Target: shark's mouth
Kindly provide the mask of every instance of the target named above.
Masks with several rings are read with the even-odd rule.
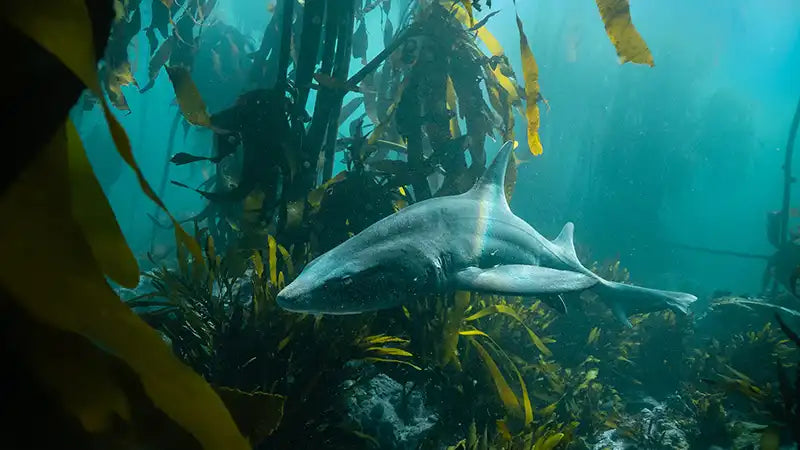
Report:
[[[282,309],[289,312],[313,315],[333,315],[337,316],[356,315],[361,313],[364,311],[332,310],[319,310],[311,309],[293,308],[290,306],[279,305]]]

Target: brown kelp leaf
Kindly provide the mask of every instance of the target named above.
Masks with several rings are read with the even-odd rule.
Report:
[[[116,364],[111,356],[104,353],[84,338],[30,321],[22,320],[28,330],[17,330],[18,343],[27,362],[39,381],[59,396],[66,411],[77,418],[85,430],[90,433],[99,433],[109,431],[117,417],[123,422],[131,420],[131,404],[123,387],[118,384],[114,372]]]
[[[146,86],[139,91],[142,92],[149,90],[153,85],[157,76],[161,69],[169,60],[176,44],[177,38],[173,35],[171,35],[165,40],[161,44],[152,56],[148,64],[148,82]]]
[[[206,127],[210,127],[210,117],[205,104],[196,85],[192,79],[188,69],[182,66],[168,66],[166,70],[173,85],[179,107],[185,119],[190,123],[194,125]]]
[[[249,449],[249,444],[239,432],[221,400],[201,377],[177,359],[158,333],[150,327],[120,300],[108,284],[80,228],[73,219],[70,203],[69,165],[66,135],[63,129],[57,132],[49,145],[0,199],[0,211],[4,217],[14,217],[15,220],[0,221],[0,245],[6,258],[15,263],[6,265],[0,273],[0,284],[13,300],[37,321],[60,330],[81,335],[115,355],[136,373],[147,395],[156,406],[198,440],[205,449]],[[47,282],[41,282],[41,261],[59,261],[57,270],[48,271]]]
[[[597,5],[607,33],[611,41],[615,47],[621,63],[630,62],[654,66],[654,60],[646,43],[632,23],[630,12],[629,0],[596,0]]]
[[[360,92],[359,86],[352,86],[347,83],[346,80],[344,81],[334,78],[332,76],[321,73],[316,73],[313,75],[313,79],[318,82],[320,86],[328,88],[334,90],[343,91]]]
[[[366,26],[366,20],[362,18],[360,24],[354,33],[352,40],[352,57],[357,59],[366,60],[368,47],[368,36]]]
[[[226,387],[216,387],[215,390],[227,407],[242,434],[248,438],[254,447],[265,438],[273,433],[282,421],[285,396],[257,391],[253,392],[245,392],[237,389]]]
[[[383,39],[384,47],[388,47],[392,42],[394,38],[394,28],[391,21],[387,16],[385,23],[383,33]]]
[[[469,28],[468,31],[476,31],[482,27],[485,26],[489,19],[500,12],[501,11],[497,10],[492,12],[491,12],[478,22]]]
[[[91,23],[85,2],[81,0],[43,0],[35,3],[27,2],[0,2],[0,17],[10,25],[18,30],[55,56],[81,80],[99,99],[103,97],[97,72]],[[105,102],[101,102],[110,133],[120,155],[136,175],[142,191],[166,213],[175,228],[176,238],[188,248],[197,261],[204,263],[199,245],[186,233],[148,183],[135,160],[127,134],[111,112]]]
[[[2,310],[8,321],[2,332],[4,341],[16,343],[15,353],[19,355],[20,367],[35,385],[40,385],[57,400],[53,405],[76,419],[88,441],[94,444],[90,448],[120,449],[125,448],[171,448],[185,450],[201,448],[197,441],[153,404],[138,381],[137,374],[117,358],[100,349],[87,339],[76,334],[61,331],[33,320],[19,309],[7,306]],[[36,405],[37,410],[46,405]],[[48,424],[48,433],[53,431]],[[31,420],[41,419],[32,416]]]
[[[113,212],[92,169],[74,124],[69,120],[66,125],[66,134],[68,151],[72,216],[81,228],[90,246],[95,259],[104,273],[120,285],[130,288],[135,287],[139,281],[139,270],[137,262],[120,229]]]
[[[101,77],[111,102],[117,109],[124,111],[130,111],[130,108],[122,90],[122,86],[133,85],[138,85],[132,75],[130,63],[126,60],[117,67],[112,68],[107,66],[102,69],[101,73]]]
[[[539,96],[538,69],[536,62],[523,29],[523,24],[517,14],[516,21],[520,38],[520,49],[523,72],[523,77],[525,81],[526,112],[527,126],[527,138],[530,152],[534,155],[540,155],[543,151],[538,132],[540,117],[537,101]]]

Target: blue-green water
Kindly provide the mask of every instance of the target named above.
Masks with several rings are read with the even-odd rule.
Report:
[[[541,92],[550,104],[542,113],[541,134],[545,153],[522,166],[512,208],[548,236],[554,236],[567,219],[576,222],[578,244],[588,247],[597,259],[620,257],[639,281],[708,294],[715,289],[758,293],[762,262],[674,250],[669,242],[764,254],[770,251],[765,229],[765,212],[780,208],[781,167],[791,115],[800,92],[800,5],[792,0],[711,2],[632,2],[632,18],[654,55],[655,67],[619,64],[593,1],[522,2],[517,6],[539,66]],[[157,187],[162,181],[171,123],[177,110],[171,85],[163,69],[152,90],[143,95],[125,86],[131,113],[119,117],[129,134],[138,160],[150,182]],[[156,212],[126,170],[116,181],[104,185],[130,245],[140,254],[150,248],[153,226],[146,214]],[[101,172],[119,163],[97,109],[77,119],[91,158]],[[262,1],[220,2],[217,15],[257,40],[269,16]],[[520,75],[518,40],[511,1],[494,1],[494,8],[501,11],[486,25],[502,45]],[[179,217],[201,210],[203,202],[197,195],[168,184],[164,199]],[[174,141],[174,152],[206,153],[212,133],[194,128],[185,135],[180,126]],[[130,50],[138,79],[146,80],[148,43],[142,32],[134,40]],[[371,58],[381,49],[380,17],[368,17]],[[200,180],[199,168],[171,167],[168,178],[185,182]],[[525,136],[524,120],[517,118],[517,136]],[[354,60],[352,73],[362,65]]]

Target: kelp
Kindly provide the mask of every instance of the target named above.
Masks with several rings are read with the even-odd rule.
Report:
[[[517,14],[516,21],[520,39],[520,50],[525,86],[527,129],[527,139],[530,152],[534,155],[540,155],[543,151],[538,132],[540,117],[537,101],[539,97],[538,68],[526,36],[523,29],[523,24]]]
[[[106,199],[101,187],[94,174],[74,124],[68,119],[65,127],[69,169],[72,216],[81,229],[102,272],[121,285],[131,287],[136,286],[139,280],[139,267],[123,236],[112,210]]]
[[[192,80],[188,69],[181,66],[169,66],[166,69],[175,91],[177,101],[184,118],[193,125],[207,127],[211,125],[211,119],[204,102],[196,86]]]
[[[654,60],[646,43],[634,26],[631,19],[629,0],[596,0],[597,5],[607,33],[616,50],[621,63],[630,62],[654,66]]]
[[[58,58],[67,67],[98,97],[103,97],[94,61],[95,52],[91,32],[91,25],[85,3],[80,0],[49,0],[47,8],[35,8],[14,2],[4,5],[2,10],[4,19]],[[111,135],[121,157],[133,170],[144,193],[164,210],[174,225],[176,234],[193,255],[199,259],[199,248],[192,245],[192,241],[159,198],[155,194],[139,168],[134,158],[130,143],[124,130],[109,110],[105,102],[101,102]]]
[[[533,330],[525,324],[523,320],[515,310],[507,304],[499,303],[487,307],[463,319],[465,322],[469,322],[495,314],[501,314],[509,316],[518,322],[527,332],[531,340],[540,352],[546,356],[552,356],[552,352],[547,348],[539,337],[535,334]]]
[[[154,403],[190,432],[207,448],[247,448],[224,406],[206,383],[175,358],[156,333],[137,317],[117,297],[106,283],[81,230],[71,217],[66,135],[63,130],[55,136],[50,146],[25,176],[7,192],[0,202],[0,208],[8,214],[14,214],[20,221],[8,221],[0,227],[0,234],[6,257],[16,261],[2,272],[0,282],[34,318],[58,329],[81,334],[112,352],[129,365],[138,375],[144,388]],[[70,263],[51,273],[49,283],[36,282],[37,264],[49,258]]]
[[[254,447],[274,432],[280,424],[283,414],[285,397],[274,394],[262,392],[244,392],[235,388],[223,387],[218,387],[214,389],[230,411],[239,429],[249,440]]]
[[[52,392],[67,413],[77,419],[90,441],[101,448],[130,448],[134,446],[192,449],[203,448],[197,440],[151,401],[135,372],[121,360],[97,347],[85,338],[75,334],[58,330],[32,320],[23,313],[5,308],[4,312],[15,319],[4,330],[4,338],[19,343],[17,351],[31,376]],[[216,388],[226,406],[233,411],[237,427],[245,432],[255,444],[273,432],[282,416],[283,397],[259,393],[248,393],[228,388]]]

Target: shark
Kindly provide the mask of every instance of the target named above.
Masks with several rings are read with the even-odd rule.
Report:
[[[606,280],[585,267],[578,258],[573,242],[574,224],[568,221],[555,239],[549,240],[511,211],[504,190],[505,173],[513,150],[512,142],[506,142],[471,189],[459,195],[436,197],[417,202],[382,219],[308,263],[297,277],[277,294],[277,302],[284,310],[314,314],[354,314],[401,306],[420,296],[445,295],[457,291],[466,291],[504,296],[550,299],[546,302],[562,312],[567,311],[561,294],[588,291],[596,294],[622,323],[630,326],[629,315],[667,309],[685,314],[697,297],[687,293],[654,289]]]

